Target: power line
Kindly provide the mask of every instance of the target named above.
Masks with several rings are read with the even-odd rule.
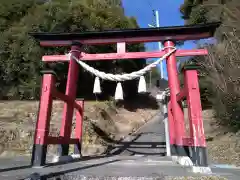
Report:
[[[155,11],[152,4],[150,0],[147,0],[149,6],[152,12],[153,17],[155,17]],[[153,18],[151,23],[155,25],[156,25],[155,22],[155,20]]]
[[[154,10],[154,9],[150,0],[147,0],[148,3],[151,9]]]

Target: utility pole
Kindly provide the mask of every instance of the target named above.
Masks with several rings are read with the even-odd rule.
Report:
[[[159,27],[160,27],[159,17],[159,13],[158,10],[153,10],[155,14],[154,13],[156,24],[157,29]],[[163,74],[163,64],[161,60],[160,65],[160,76],[162,80],[163,78],[164,75]],[[159,52],[162,48],[162,46],[161,42],[158,42],[158,46]],[[150,24],[148,24],[148,26],[152,27],[156,27]]]
[[[159,29],[160,25],[159,18],[159,13],[157,9],[155,12],[156,21],[156,25]],[[161,60],[160,65],[160,74],[161,72],[160,76],[162,80],[163,78],[163,64]],[[158,42],[158,47],[160,51],[162,49],[162,45],[161,42]]]

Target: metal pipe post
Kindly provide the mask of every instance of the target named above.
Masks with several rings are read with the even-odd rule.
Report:
[[[162,101],[163,114],[164,118],[165,129],[165,133],[166,147],[166,154],[167,156],[171,156],[171,152],[170,139],[169,123],[167,122],[169,121],[168,116],[167,101],[167,97],[165,96],[167,95],[163,96]]]

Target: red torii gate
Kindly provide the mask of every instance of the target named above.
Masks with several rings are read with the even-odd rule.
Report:
[[[166,27],[160,28],[150,28],[136,29],[118,30],[98,32],[72,33],[29,33],[35,38],[40,41],[40,46],[71,46],[71,50],[73,55],[83,61],[94,60],[132,59],[147,58],[158,58],[171,51],[171,47],[175,45],[174,41],[185,40],[194,40],[212,37],[216,29],[221,24],[218,22],[203,25]],[[82,126],[83,114],[83,101],[76,101],[76,90],[79,68],[79,66],[75,60],[66,55],[47,55],[42,57],[42,61],[47,62],[69,62],[68,76],[65,94],[58,92],[55,87],[55,76],[53,72],[47,71],[43,72],[42,88],[39,111],[36,127],[32,156],[32,166],[44,166],[46,159],[47,145],[52,144],[60,144],[61,155],[68,155],[69,151],[69,144],[75,144],[80,155],[81,148]],[[197,73],[197,70],[192,68],[185,68],[184,89],[181,90],[177,70],[176,56],[184,56],[207,55],[208,51],[205,49],[196,49],[194,50],[177,50],[166,59],[169,85],[170,91],[170,100],[168,106],[168,114],[171,150],[171,155],[182,156],[189,155],[195,166],[207,166],[206,144],[203,126],[201,105]],[[82,52],[81,45],[96,45],[128,43],[153,42],[164,41],[165,50],[153,52],[127,52],[123,49],[116,53],[94,54],[89,54]],[[60,137],[52,137],[48,135],[50,123],[50,119],[52,108],[53,97],[59,98],[65,102],[63,111],[63,115],[60,133]],[[183,111],[179,103],[185,96],[188,104],[190,131],[190,137],[186,136]],[[71,138],[71,132],[73,113],[74,108],[77,108],[76,121],[75,138]],[[186,151],[186,146],[192,150],[192,156]]]

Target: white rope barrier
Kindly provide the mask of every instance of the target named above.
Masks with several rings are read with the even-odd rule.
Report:
[[[156,61],[148,65],[142,69],[128,74],[112,74],[103,72],[96,69],[90,66],[73,55],[72,52],[81,52],[77,50],[72,50],[68,55],[73,58],[76,62],[86,70],[96,76],[94,84],[93,93],[97,94],[101,93],[100,80],[99,78],[104,79],[102,80],[116,81],[117,85],[115,95],[115,99],[118,100],[123,100],[123,92],[121,82],[128,80],[132,80],[138,78],[140,78],[138,88],[138,93],[145,93],[146,91],[146,82],[143,75],[148,72],[153,68],[154,68],[162,61],[176,51],[176,47],[168,46],[170,47],[165,47],[161,50],[165,50],[167,48],[172,48],[172,50],[165,54],[160,58]]]
[[[149,71],[153,68],[157,66],[160,62],[169,56],[176,51],[176,47],[166,47],[162,49],[170,48],[174,49],[167,53],[159,59],[156,61],[148,65],[144,68],[138,71],[133,72],[128,74],[116,74],[116,75],[108,73],[103,72],[96,69],[95,69],[84,62],[80,60],[74,56],[72,55],[73,49],[70,53],[70,54],[74,60],[86,70],[98,77],[104,80],[114,81],[119,82],[128,80],[132,80],[140,77]],[[75,49],[74,51],[76,51]]]

